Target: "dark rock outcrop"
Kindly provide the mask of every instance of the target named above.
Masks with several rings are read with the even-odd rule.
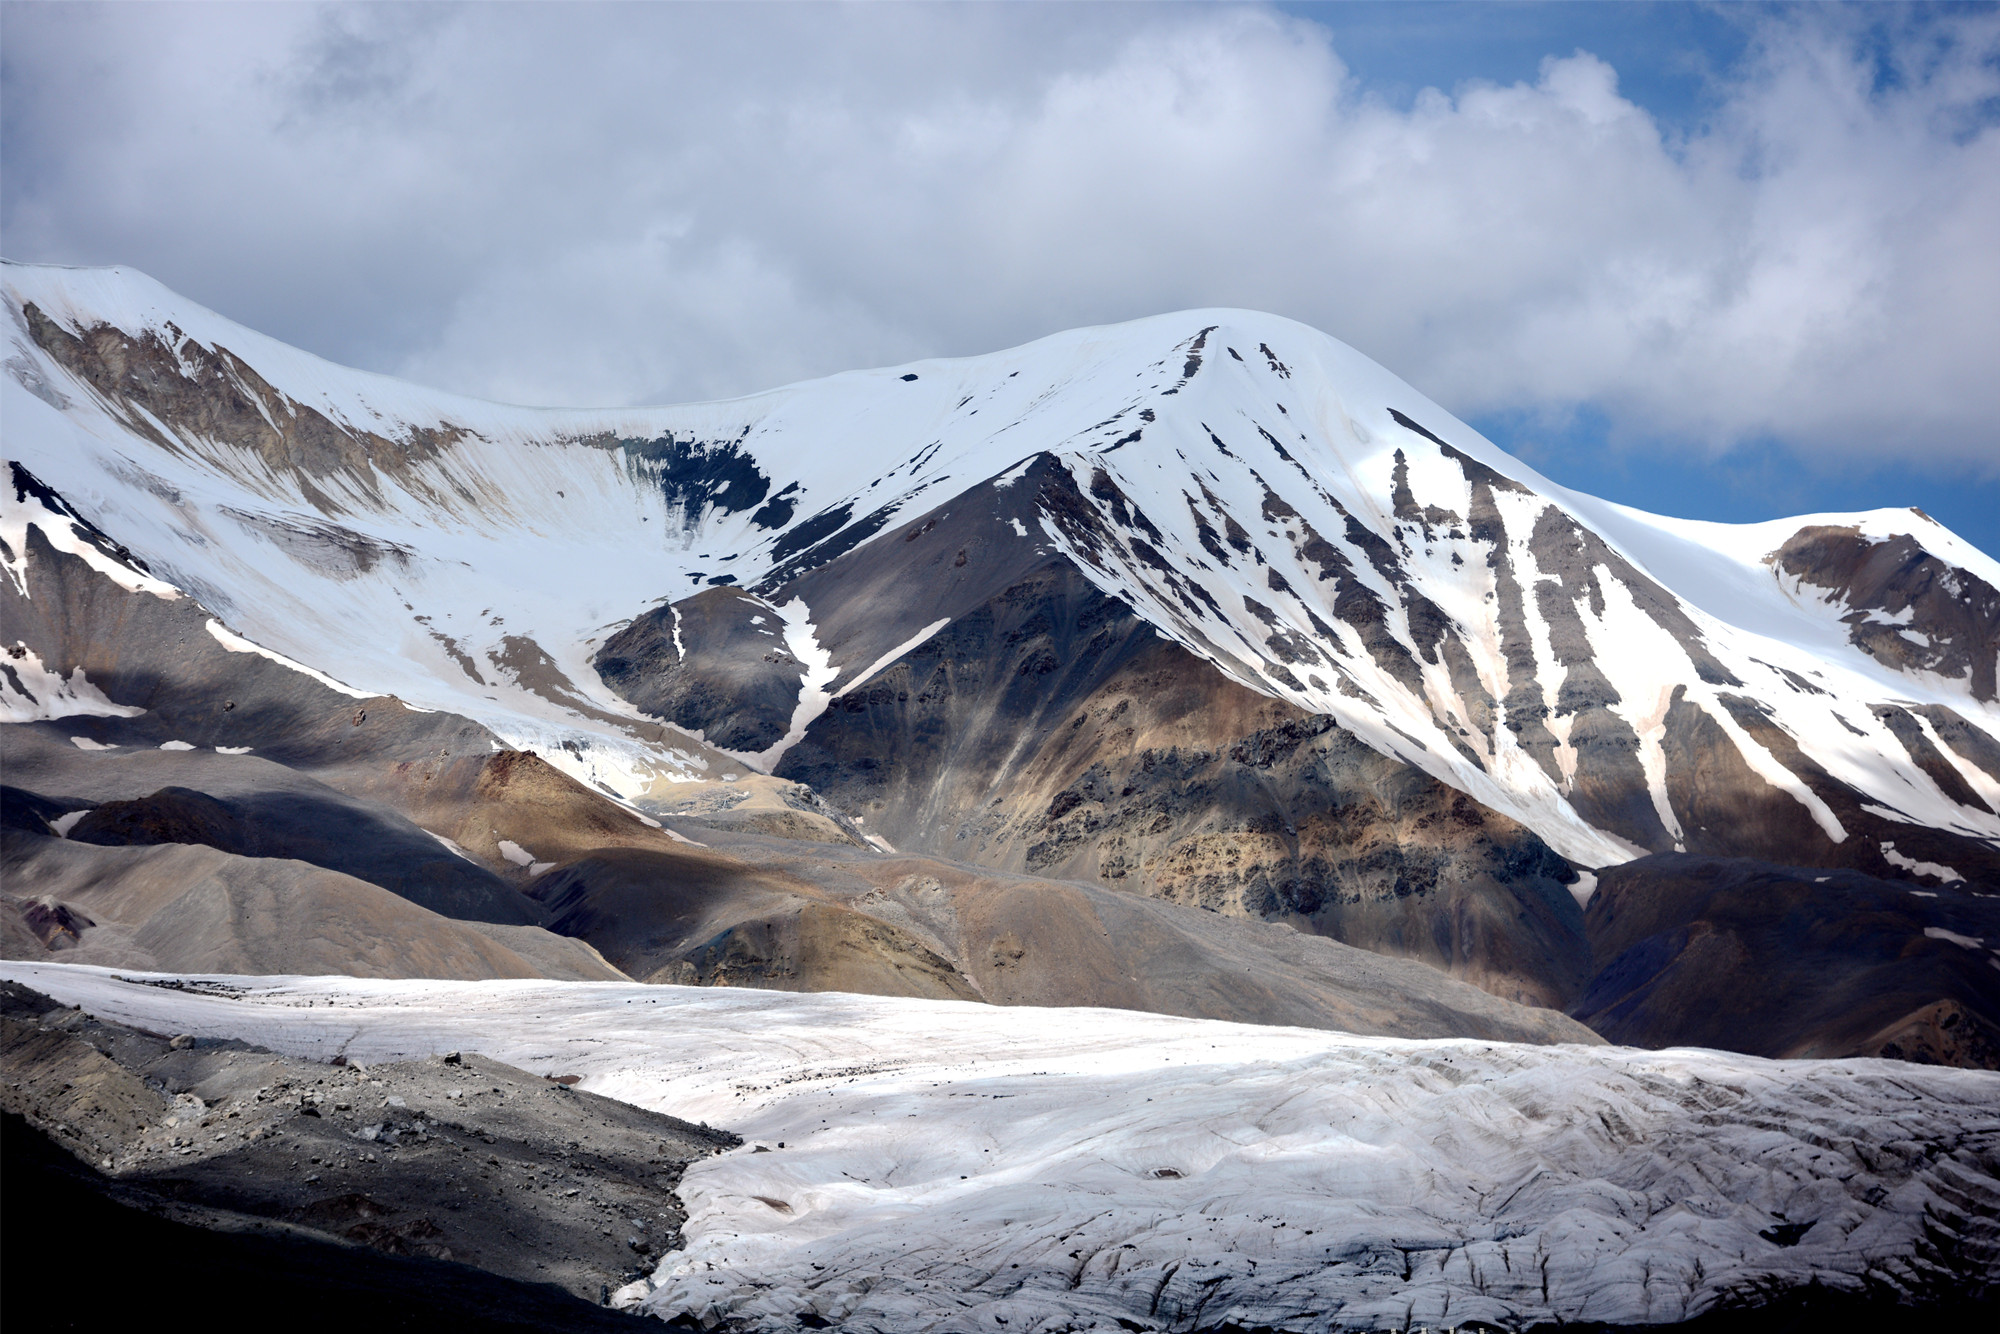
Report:
[[[1871,540],[1856,527],[1811,526],[1800,529],[1769,558],[1777,570],[1849,609],[1841,617],[1855,646],[1899,671],[1921,670],[1967,681],[1973,698],[1990,703],[1996,700],[1996,664],[2000,664],[2000,591],[1972,573],[1937,558],[1908,534]]]
[[[787,645],[784,623],[771,605],[743,590],[719,586],[644,614],[606,641],[593,661],[604,681],[649,714],[700,729],[708,743],[734,751],[761,752],[785,736],[798,700],[805,667]]]
[[[34,1234],[53,1230],[64,1247],[146,1237],[186,1260],[223,1263],[162,1276],[166,1285],[223,1286],[233,1277],[263,1291],[248,1255],[304,1284],[284,1291],[280,1311],[314,1290],[334,1300],[344,1329],[374,1310],[389,1328],[404,1328],[433,1292],[467,1301],[462,1310],[438,1303],[437,1323],[450,1328],[604,1328],[590,1308],[659,1253],[678,1248],[685,1211],[673,1191],[687,1163],[742,1142],[735,1136],[588,1093],[472,1053],[360,1067],[284,1057],[233,1039],[168,1040],[58,1004],[24,986],[0,982],[0,1108],[5,1114],[8,1307],[35,1282],[16,1269]],[[62,1231],[63,1218],[35,1210],[79,1203],[58,1186],[103,1202],[85,1215],[114,1230]],[[32,1328],[62,1327],[46,1289]],[[203,1298],[205,1312],[229,1310],[240,1294],[225,1289]],[[285,1323],[323,1328],[310,1309]]]
[[[1605,870],[1585,914],[1598,969],[1572,1013],[1615,1042],[1644,1046],[1698,1045],[1776,1057],[1880,1056],[1978,1068],[2000,1068],[2000,898],[1954,885],[1926,891],[1848,871],[1785,867],[1739,859],[1658,854]]]

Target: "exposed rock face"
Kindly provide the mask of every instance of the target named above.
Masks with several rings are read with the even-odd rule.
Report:
[[[1841,618],[1857,648],[1898,671],[1920,671],[1967,679],[1972,698],[1988,703],[1996,701],[1996,664],[2000,664],[2000,591],[1972,572],[1950,565],[1926,550],[1910,535],[1869,539],[1857,527],[1809,526],[1800,529],[1769,558],[1775,570],[1847,609]]]
[[[2000,899],[1953,885],[1928,892],[1847,871],[1828,872],[1747,861],[1661,854],[1607,870],[1585,914],[1599,969],[1571,1013],[1616,1042],[1645,1046],[1700,1045],[1776,1057],[1884,1056],[1977,1068],[2000,1068]]]
[[[647,712],[703,728],[706,741],[731,751],[761,752],[780,740],[790,723],[804,666],[786,644],[783,621],[773,606],[742,590],[720,586],[641,616],[606,642],[594,661],[605,681]]]
[[[1287,698],[1301,674],[1350,672],[1322,650],[1331,626],[1300,638],[1268,603],[1250,599],[1281,668],[1245,683],[1223,670],[1212,596],[1159,558],[1160,528],[1105,470],[1080,487],[1059,460],[1045,455],[792,577],[782,568],[758,590],[769,600],[810,605],[816,642],[842,672],[821,713],[779,762],[779,772],[817,789],[895,845],[1034,874],[1091,879],[1221,911],[1296,921],[1341,940],[1428,960],[1508,996],[1561,1006],[1577,998],[1589,955],[1562,886],[1575,874],[1518,824]],[[1401,416],[1399,424],[1432,440],[1468,488],[1463,512],[1419,501],[1404,458],[1396,485],[1401,548],[1351,518],[1339,547],[1269,485],[1259,517],[1281,527],[1330,589],[1335,623],[1360,628],[1375,669],[1435,696],[1432,672],[1451,682],[1458,754],[1484,772],[1499,753],[1482,736],[1500,727],[1578,816],[1633,848],[1677,849],[1860,870],[1878,876],[2000,882],[2000,851],[1969,828],[1940,828],[1895,810],[1819,764],[1677,598],[1576,518]],[[1883,704],[1861,713],[1944,800],[1981,816],[1994,811],[1965,770],[1989,777],[2000,742],[1948,706]],[[1419,529],[1424,542],[1482,550],[1507,688],[1491,690],[1462,624],[1426,598],[1409,562]],[[1687,682],[1662,690],[1649,718],[1620,688],[1604,631],[1619,624],[1687,660]],[[1211,494],[1190,504],[1210,559],[1266,564],[1272,595],[1298,593]],[[1175,629],[1211,658],[1159,639],[1154,620],[1102,592],[1108,570],[1159,580],[1177,608]],[[795,698],[769,691],[757,737],[776,736],[794,718]],[[691,701],[681,724],[740,726],[736,712]],[[729,669],[717,663],[682,670],[719,683],[707,697],[728,700]],[[1803,676],[1756,664],[1793,694],[1826,694]],[[1380,581],[1387,580],[1415,641],[1394,632]],[[657,638],[676,610],[662,608],[627,632]]]
[[[1046,517],[1093,541],[1102,523],[1055,459],[1041,457],[779,585],[763,585],[763,604],[715,589],[647,614],[607,644],[597,663],[614,686],[674,691],[680,724],[755,742],[781,735],[795,713],[800,667],[788,662],[791,691],[736,689],[746,674],[763,673],[774,655],[738,630],[719,634],[710,653],[656,658],[658,677],[646,676],[643,644],[660,654],[676,624],[684,644],[724,606],[740,627],[750,608],[799,599],[812,608],[818,646],[843,670],[841,686],[778,767],[898,847],[1040,876],[1093,880],[1213,911],[1291,921],[1348,942],[1434,963],[1512,1000],[1561,1007],[1588,971],[1570,867],[1528,830],[1359,740],[1333,720],[1251,691],[1157,633],[1142,617],[1107,596],[1041,534]]]
[[[228,350],[181,337],[175,325],[137,336],[105,323],[72,333],[30,301],[21,309],[31,338],[55,363],[95,391],[133,433],[166,450],[181,450],[189,439],[201,439],[254,456],[274,472],[299,476],[317,507],[330,514],[381,499],[373,479],[377,470],[405,485],[420,485],[419,466],[463,434],[451,426],[409,432],[399,441],[346,426],[276,390],[260,373]],[[357,561],[375,556],[365,538],[323,524],[313,529],[325,541],[346,538]]]
[[[1789,792],[1750,767],[1712,714],[1688,707],[1677,695],[1666,715],[1663,748],[1674,768],[1669,785],[1675,809],[1683,814],[1685,850],[1716,856],[1746,855],[1776,863],[1857,870],[1869,876],[1931,885],[1962,881],[2000,887],[2000,847],[1965,830],[1931,827],[1872,800],[1819,765],[1753,699],[1724,694],[1725,717],[1795,780],[1799,788]],[[1920,756],[1951,782],[1963,785],[1962,775],[1926,744]],[[1892,733],[1897,706],[1885,706],[1876,715]]]
[[[1430,962],[1513,1000],[1561,1007],[1587,969],[1578,911],[1565,886],[1576,874],[1528,831],[1362,744],[1335,723],[1243,689],[1150,629],[1059,562],[1049,563],[835,703],[787,756],[783,772],[823,792],[900,847],[1061,879],[1090,879],[1209,910],[1293,922],[1349,943]]]

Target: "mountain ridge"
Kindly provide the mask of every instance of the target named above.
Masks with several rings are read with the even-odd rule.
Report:
[[[400,571],[365,616],[312,643],[284,605],[252,606],[265,588],[196,554],[184,537],[146,540],[150,559],[208,605],[246,618],[253,638],[299,660],[351,657],[357,621],[380,633],[392,599],[437,582],[469,506],[497,505],[479,523],[545,539],[535,555],[587,589],[599,621],[514,631],[505,615],[406,606],[405,640],[424,633],[430,677],[331,666],[373,689],[503,717],[479,698],[497,677],[523,744],[581,740],[603,755],[577,776],[641,798],[651,778],[688,767],[667,741],[631,744],[636,710],[593,679],[583,648],[652,599],[727,582],[774,592],[896,528],[929,499],[1053,457],[1075,479],[1068,521],[1045,514],[1034,540],[1248,688],[1336,718],[1383,751],[1521,820],[1587,868],[1690,845],[1661,773],[1668,720],[1678,700],[1719,733],[1757,780],[1790,796],[1831,843],[1848,830],[1808,780],[1737,714],[1779,716],[1809,762],[1896,821],[2000,840],[2000,776],[1946,734],[2000,732],[1986,657],[2000,634],[2000,565],[1914,513],[1878,511],[1746,525],[1680,522],[1593,500],[1548,482],[1360,354],[1292,322],[1245,312],[1198,311],[1075,331],[990,356],[849,373],[728,401],[668,409],[507,409],[350,372],[277,346],[119,270],[7,269],[16,383],[178,457],[172,478],[125,454],[125,497],[31,449],[67,496],[95,492],[115,507],[187,510],[182,481],[242,481],[257,495],[209,510],[338,586]],[[1952,641],[1898,623],[1914,615],[1909,590],[1874,584],[1850,606],[1853,577],[1784,543],[1807,529],[1829,530],[1840,565],[1861,566],[1885,546],[1973,604]],[[228,383],[249,399],[264,427],[169,419],[157,411],[173,397],[110,368],[151,348],[150,380]],[[579,526],[615,527],[623,561],[592,560],[587,581],[565,559],[591,547]],[[828,657],[832,695],[904,638]],[[345,445],[330,455],[281,432],[310,408]],[[1901,710],[1886,721],[1814,706],[1815,697]],[[1610,661],[1619,642],[1644,638],[1652,661]],[[1864,755],[1833,734],[1871,733]],[[857,437],[875,441],[867,457],[844,453]],[[1006,420],[991,428],[973,422],[983,408]]]
[[[1866,1044],[1985,1053],[1989,1044],[1898,1037],[1960,1014],[2000,1027],[2000,1000],[1936,939],[1983,941],[2000,872],[2000,565],[1913,510],[1726,525],[1665,519],[1560,488],[1337,339],[1254,311],[1190,311],[1062,334],[991,355],[856,372],[717,403],[604,411],[492,405],[346,370],[251,333],[131,272],[0,268],[13,333],[2,379],[12,485],[0,490],[8,648],[0,690],[9,718],[61,729],[82,752],[249,748],[303,773],[246,796],[225,780],[122,786],[77,754],[51,769],[22,838],[51,837],[57,812],[93,840],[204,839],[227,855],[323,858],[297,833],[257,841],[242,812],[293,806],[330,782],[345,820],[405,830],[412,856],[363,876],[407,898],[432,865],[479,884],[525,942],[553,924],[639,977],[1022,996],[1016,978],[1077,966],[1119,995],[1176,950],[1221,960],[1200,911],[1272,922],[1444,971],[1510,1003],[1568,1010],[1611,987],[1650,1040],[1672,1040],[1661,997],[1681,993],[1727,866],[1794,888],[1857,874],[1902,899],[1891,929],[1824,948],[1854,969],[1912,931],[1947,965],[1883,982]],[[1064,883],[1167,900],[1182,916],[1123,972],[1090,929],[1017,929]],[[1658,939],[1614,941],[1581,910],[1615,868],[1640,864]],[[1835,909],[1835,889],[1813,915],[1726,928],[1753,973]],[[1273,990],[1216,1002],[1224,1015],[1317,1012]],[[939,859],[889,884],[842,866],[853,856]],[[820,850],[783,872],[755,838]],[[1813,1020],[1798,1042],[1853,1045]],[[902,881],[958,885],[935,904]],[[254,701],[234,715],[189,689]]]

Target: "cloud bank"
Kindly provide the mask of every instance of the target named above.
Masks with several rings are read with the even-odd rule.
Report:
[[[6,9],[0,244],[15,259],[134,264],[224,313],[342,361],[509,401],[574,404],[728,395],[855,366],[991,350],[1060,329],[1205,304],[1265,308],[1329,330],[1464,415],[1598,411],[1634,446],[1712,451],[1774,442],[1827,470],[1900,462],[1988,481],[2000,475],[2000,115],[2000,12],[1756,11],[1749,57],[1719,82],[1699,127],[1673,133],[1620,94],[1617,71],[1585,51],[1551,53],[1533,84],[1464,84],[1394,107],[1356,84],[1326,29],[1262,9],[1116,6],[108,8],[12,5]]]

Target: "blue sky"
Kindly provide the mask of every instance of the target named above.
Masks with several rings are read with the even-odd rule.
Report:
[[[1059,330],[1199,306],[1253,307],[1296,318],[1352,343],[1560,482],[1667,513],[1726,519],[1915,504],[1997,554],[2000,550],[2000,7],[1599,4],[265,5],[50,5],[0,2],[0,252],[28,261],[131,264],[230,316],[338,361],[509,402],[605,404],[724,396],[862,365],[990,351]]]
[[[1280,9],[1325,27],[1355,80],[1370,93],[1405,108],[1424,87],[1449,90],[1474,79],[1499,84],[1534,81],[1544,58],[1588,50],[1617,69],[1619,93],[1650,113],[1670,134],[1686,134],[1717,113],[1729,75],[1745,62],[1761,7],[1717,4],[1465,2],[1393,3],[1351,0],[1341,3],[1285,3]],[[1796,514],[1910,505],[1922,509],[1995,556],[2000,556],[2000,422],[1994,424],[1987,467],[1935,474],[1896,459],[1801,465],[1810,440],[1788,445],[1769,436],[1735,441],[1726,452],[1680,448],[1670,434],[1623,444],[1605,412],[1588,406],[1551,415],[1522,410],[1468,414],[1471,425],[1567,486],[1657,512],[1724,521],[1755,521]],[[1874,27],[1885,56],[1895,40],[1877,25],[1993,12],[1985,5],[1915,6],[1847,6],[1849,20]],[[1987,346],[2000,376],[2000,341]],[[1988,125],[2000,109],[1991,99],[1984,108]],[[1885,59],[1877,78],[1893,79]]]
[[[1449,90],[1471,78],[1497,83],[1534,82],[1543,58],[1587,50],[1618,69],[1621,93],[1673,127],[1692,125],[1712,108],[1711,81],[1742,59],[1750,37],[1739,6],[1574,0],[1569,3],[1525,3],[1518,0],[1354,0],[1332,3],[1293,0],[1277,8],[1325,27],[1353,75],[1372,91],[1402,107],[1426,86]]]
[[[1286,3],[1280,9],[1325,27],[1356,81],[1372,93],[1403,107],[1424,87],[1451,89],[1471,79],[1504,84],[1535,80],[1543,58],[1587,50],[1616,68],[1620,93],[1653,115],[1670,133],[1687,133],[1716,113],[1719,83],[1743,63],[1751,43],[1756,7],[1649,3],[1466,3],[1458,0],[1406,3],[1353,0],[1347,3]],[[1861,461],[1832,467],[1801,465],[1798,451],[1768,437],[1734,442],[1726,453],[1678,449],[1670,435],[1621,446],[1606,413],[1587,407],[1549,417],[1529,411],[1470,413],[1471,425],[1567,486],[1658,512],[1725,521],[1754,521],[1794,514],[1911,505],[1922,509],[1995,556],[2000,556],[2000,466],[1935,476],[1898,461]],[[1857,21],[1870,24],[1926,11],[1946,16],[1991,6],[1849,6]],[[2000,462],[2000,423],[1996,423],[1990,447]],[[2000,368],[2000,342],[1989,349]]]

